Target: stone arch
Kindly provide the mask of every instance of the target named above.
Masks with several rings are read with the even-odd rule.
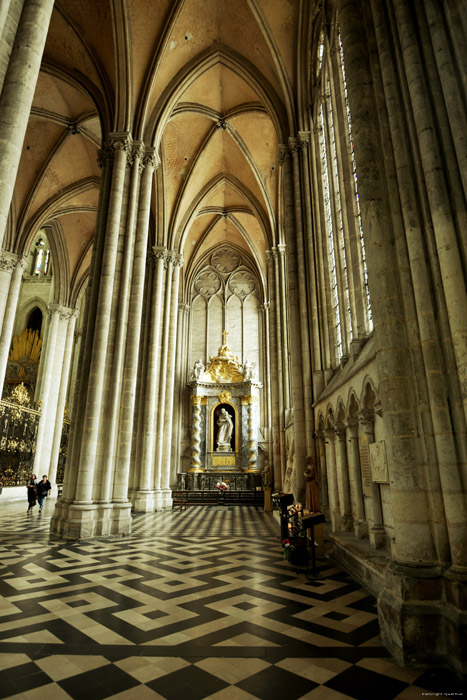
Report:
[[[368,410],[374,410],[375,405],[377,401],[377,392],[372,379],[370,377],[366,377],[363,383],[363,387],[361,395],[360,406]]]
[[[352,386],[349,391],[347,405],[347,417],[356,417],[358,412],[360,409],[360,403],[357,397],[357,394]]]

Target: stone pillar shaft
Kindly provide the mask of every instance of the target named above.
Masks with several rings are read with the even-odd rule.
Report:
[[[452,339],[464,401],[464,409],[467,420],[467,297],[456,231],[454,226],[447,183],[445,179],[443,163],[437,136],[437,131],[426,85],[424,62],[419,52],[415,27],[410,16],[410,8],[401,0],[395,0],[394,5],[408,87],[413,108],[413,116],[416,128],[434,231],[437,247],[437,251],[446,299]]]
[[[65,346],[62,367],[54,426],[53,441],[51,449],[51,453],[49,467],[47,471],[50,483],[54,485],[56,477],[63,426],[63,420],[70,373],[71,360],[73,348],[76,320],[78,312],[70,310],[66,332]]]
[[[136,229],[136,235],[130,298],[129,303],[128,328],[126,340],[125,366],[123,376],[123,382],[116,463],[116,471],[121,475],[119,479],[115,481],[113,499],[125,500],[127,496],[127,489],[130,465],[131,445],[132,441],[139,353],[144,293],[144,286],[146,266],[146,255],[154,165],[152,159],[146,157],[141,183]]]
[[[338,486],[340,508],[343,530],[350,531],[353,527],[349,480],[345,430],[343,426],[337,426],[335,434],[335,448],[337,468]]]
[[[366,523],[362,485],[359,448],[358,443],[358,422],[356,418],[348,418],[346,423],[347,427],[347,453],[350,481],[351,498],[353,506],[353,511],[354,529],[356,537],[360,539],[367,535],[368,528]]]
[[[2,330],[0,340],[0,397],[2,396],[4,383],[12,337],[13,330],[21,284],[23,268],[24,270],[25,259],[18,259],[12,274],[4,313]]]
[[[159,347],[159,337],[161,326],[162,302],[162,294],[164,274],[164,263],[166,255],[166,250],[162,248],[154,248],[155,264],[152,288],[151,303],[152,315],[151,313],[147,353],[146,380],[142,388],[143,399],[142,434],[140,438],[142,440],[141,467],[138,488],[135,499],[135,512],[146,512],[146,510],[154,510],[154,490],[155,486],[154,463],[154,455],[156,415],[156,405],[158,390],[158,373],[160,352]]]
[[[57,340],[59,330],[61,306],[53,305],[47,310],[51,320],[48,326],[45,346],[43,350],[43,381],[39,398],[42,403],[37,435],[34,462],[34,472],[40,477],[50,465],[50,459],[51,441],[53,437],[55,421],[58,382],[61,375],[64,345],[62,337]]]
[[[164,307],[164,312],[161,336],[161,347],[159,381],[159,387],[157,411],[157,435],[159,439],[156,441],[155,452],[155,480],[156,490],[161,490],[167,488],[163,480],[165,476],[163,461],[163,436],[166,435],[165,424],[165,404],[167,393],[167,374],[169,365],[168,350],[171,317],[172,313],[171,302],[173,289],[172,286],[173,272],[172,255],[168,253],[166,276]],[[160,499],[159,506],[165,505],[162,498]]]
[[[390,474],[395,539],[394,554],[399,562],[416,566],[421,560],[432,566],[436,560],[431,529],[426,519],[427,499],[423,483],[421,447],[417,432],[416,407],[414,403],[414,384],[409,358],[403,314],[398,312],[405,307],[394,279],[399,279],[399,269],[394,253],[394,240],[390,209],[387,200],[387,186],[382,177],[385,167],[381,154],[381,135],[377,127],[379,114],[375,113],[373,85],[368,52],[362,32],[362,18],[359,11],[360,4],[353,0],[337,0],[337,6],[346,67],[348,101],[352,118],[352,130],[359,181],[359,195],[373,313],[377,368],[379,376],[379,396],[381,400]]]
[[[54,3],[54,0],[24,0],[23,9],[8,67],[5,76],[0,101],[0,160],[2,164],[0,176],[0,240],[2,240],[8,216],[24,139],[29,119],[31,107]]]
[[[94,478],[100,431],[100,424],[105,373],[113,296],[121,214],[127,162],[126,153],[122,148],[116,148],[113,175],[107,222],[107,229],[105,238],[96,317],[97,322],[94,330],[93,347],[89,377],[87,401],[81,440],[81,450],[76,493],[76,500],[84,504],[92,503]]]
[[[83,337],[80,343],[78,360],[79,374],[79,381],[76,392],[72,395],[72,413],[73,419],[70,429],[66,472],[61,501],[65,503],[72,502],[75,494],[78,474],[86,402],[91,363],[95,327],[100,285],[99,278],[103,258],[105,235],[107,220],[106,216],[109,203],[113,168],[113,160],[109,150],[100,151],[101,163],[103,168],[98,206],[95,240],[93,245],[89,279],[84,306],[83,325]]]
[[[376,35],[379,43],[381,72],[389,119],[399,190],[405,194],[402,200],[402,214],[406,230],[410,233],[406,237],[411,273],[424,372],[419,379],[427,396],[421,404],[430,407],[429,416],[421,416],[421,422],[426,428],[427,475],[426,480],[431,492],[431,514],[435,522],[441,525],[436,539],[438,556],[443,562],[449,557],[441,530],[445,528],[444,519],[446,518],[450,549],[450,555],[455,566],[466,566],[467,516],[463,481],[457,458],[466,465],[465,440],[455,441],[454,433],[465,438],[465,419],[455,409],[455,404],[460,402],[454,398],[457,393],[452,385],[452,368],[455,364],[446,353],[446,345],[450,345],[448,323],[443,322],[446,312],[444,296],[441,292],[442,284],[436,251],[427,251],[426,238],[422,229],[427,224],[420,221],[415,184],[424,176],[416,168],[416,178],[404,134],[406,127],[399,105],[397,83],[392,60],[385,60],[391,53],[391,47],[388,40],[386,16],[381,13],[381,6],[377,2],[372,5]],[[444,336],[445,340],[439,347],[445,347],[444,358],[434,345],[434,339]],[[433,291],[430,282],[430,268],[426,266],[427,252],[433,280]],[[448,402],[445,387],[447,368],[448,389],[451,400]],[[409,131],[410,135],[415,142],[416,136]],[[436,310],[433,304],[433,295],[436,300]]]
[[[326,470],[328,486],[328,493],[332,530],[335,532],[342,530],[342,521],[340,509],[338,484],[335,448],[335,433],[333,429],[327,429],[324,431],[325,437],[325,452]]]
[[[170,300],[169,330],[164,353],[167,359],[166,371],[161,377],[161,382],[165,381],[166,386],[165,393],[164,426],[159,435],[159,444],[163,447],[161,465],[161,488],[166,491],[163,500],[163,505],[167,506],[171,505],[170,493],[171,478],[175,476],[171,468],[173,455],[172,454],[173,405],[174,401],[175,368],[177,343],[179,279],[182,257],[175,254],[172,257],[172,276]]]

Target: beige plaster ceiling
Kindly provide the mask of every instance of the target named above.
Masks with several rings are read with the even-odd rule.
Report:
[[[26,252],[39,228],[55,222],[48,234],[63,238],[55,250],[63,250],[68,259],[54,262],[67,268],[70,287],[65,303],[74,302],[90,259],[89,251],[95,226],[100,176],[96,153],[109,132],[126,131],[149,146],[155,146],[160,160],[152,201],[154,244],[165,245],[183,254],[186,272],[216,244],[229,240],[250,254],[265,275],[265,251],[277,242],[279,221],[278,200],[279,183],[278,148],[295,129],[292,95],[296,93],[296,61],[299,1],[291,0],[114,0],[56,0],[18,173],[12,215],[18,252]]]

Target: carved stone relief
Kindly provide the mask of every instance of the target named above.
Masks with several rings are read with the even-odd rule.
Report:
[[[229,285],[233,293],[242,298],[246,297],[246,296],[254,291],[256,286],[254,278],[252,274],[245,270],[237,272],[230,278]]]
[[[213,267],[221,273],[229,273],[234,271],[239,265],[241,261],[239,256],[236,252],[229,248],[224,247],[213,253],[211,260]]]
[[[205,270],[199,274],[195,281],[195,287],[198,292],[204,296],[211,296],[215,294],[220,290],[221,286],[221,281],[218,275],[213,271]]]

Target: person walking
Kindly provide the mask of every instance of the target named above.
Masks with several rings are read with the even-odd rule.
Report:
[[[32,509],[36,505],[37,491],[37,478],[34,473],[30,478],[27,484],[28,509],[27,514],[29,515]]]
[[[42,480],[38,482],[37,487],[37,499],[39,503],[39,514],[43,513],[42,512],[44,500],[50,494],[51,490],[51,485],[48,480],[47,475],[43,475]]]

